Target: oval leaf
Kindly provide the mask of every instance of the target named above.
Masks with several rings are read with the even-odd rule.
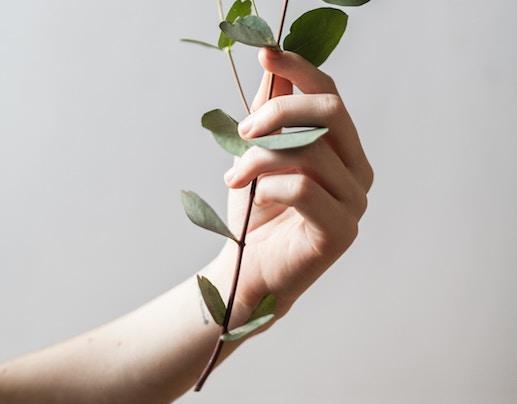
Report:
[[[273,314],[269,314],[258,318],[232,330],[224,334],[220,337],[223,341],[227,342],[231,341],[235,341],[247,336],[252,333],[265,324],[271,320],[274,316]]]
[[[267,315],[274,314],[276,306],[276,299],[274,295],[270,294],[264,296],[259,303],[250,316],[248,322]]]
[[[360,6],[370,1],[371,0],[323,0],[324,2],[341,6]]]
[[[226,307],[217,288],[206,278],[198,275],[197,278],[199,288],[204,301],[206,306],[215,322],[219,325],[223,325],[226,313]]]
[[[221,30],[231,39],[237,42],[257,47],[267,47],[276,49],[280,49],[268,24],[262,18],[252,15],[244,17],[239,17],[232,23],[224,21],[219,25]]]
[[[336,47],[344,33],[346,28],[348,17],[343,11],[332,8],[319,8],[308,12],[299,17],[292,25],[289,33],[284,40],[283,45],[284,49],[294,52],[302,56],[316,66],[320,66],[328,57]]]
[[[328,128],[316,128],[290,132],[276,135],[272,135],[255,138],[248,141],[243,140],[239,135],[238,130],[238,122],[219,108],[205,113],[202,118],[202,126],[211,131],[218,144],[224,149],[235,156],[242,156],[248,149],[254,145],[271,150],[281,150],[299,148],[310,144],[328,132]]]
[[[191,221],[195,224],[201,227],[229,238],[235,241],[237,241],[236,237],[231,232],[225,224],[211,207],[201,198],[196,193],[189,191],[181,191],[181,197],[185,212]]]
[[[239,17],[243,17],[247,16],[251,14],[251,10],[252,2],[249,0],[236,0],[233,4],[229,10],[227,15],[225,21],[232,23]],[[227,36],[224,32],[221,32],[219,37],[218,46],[221,49],[232,46],[235,41]]]
[[[249,140],[249,143],[270,150],[281,150],[299,148],[311,144],[328,132],[328,128],[313,128],[315,129],[310,129],[274,135],[259,137]]]
[[[220,146],[228,152],[236,156],[240,156],[252,146],[241,138],[238,133],[238,123],[230,116],[221,110],[219,109],[215,109],[204,114],[202,118],[202,126],[211,131],[215,139]]]
[[[220,50],[219,47],[216,46],[207,42],[190,38],[181,38],[180,41],[188,43],[198,45],[209,48],[213,49]]]

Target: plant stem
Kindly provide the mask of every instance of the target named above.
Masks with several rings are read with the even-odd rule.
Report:
[[[277,43],[280,47],[280,43],[285,23],[285,19],[286,17],[288,4],[289,0],[284,0],[282,10],[281,19],[278,32],[277,35]],[[273,96],[274,84],[276,75],[272,74],[271,79],[269,84],[268,99],[269,101]]]
[[[245,108],[247,114],[250,114],[250,109],[239,77],[230,47],[225,48],[225,53],[227,54],[231,67],[234,79],[236,83],[239,94]],[[217,7],[221,23],[225,19],[223,6],[221,0],[217,0]]]
[[[249,115],[251,113],[249,105],[245,95],[236,67],[232,54],[231,50],[232,49],[228,48],[225,50],[229,60],[231,66],[233,75],[242,101],[247,114]]]
[[[242,260],[246,243],[246,237],[249,225],[258,180],[256,177],[251,184],[246,214],[240,238],[238,242],[238,251],[233,280],[229,296],[225,317],[221,331],[220,336],[228,332],[228,328],[235,299],[242,264]],[[216,364],[222,350],[225,341],[219,338],[210,358],[201,375],[196,383],[194,391],[200,391]],[[277,37],[277,43],[280,43],[286,16],[289,0],[283,0],[281,16],[281,20]],[[233,59],[230,52],[228,52],[232,66],[233,71],[241,97],[244,101],[247,112],[250,113],[249,108],[242,90]],[[268,91],[268,100],[272,98],[274,87],[275,75],[272,73]],[[220,12],[222,15],[222,10],[220,7]]]
[[[250,190],[250,195],[244,224],[241,236],[238,243],[238,252],[231,289],[224,320],[221,331],[220,336],[228,332],[228,328],[235,299],[236,293],[241,267],[244,250],[247,231],[249,224],[253,202],[257,184],[257,180],[254,178]],[[224,344],[223,340],[219,338],[210,358],[196,384],[194,391],[200,391],[211,372],[216,364]]]
[[[257,9],[255,0],[251,0],[252,2],[255,13],[256,16],[259,17],[259,14]]]

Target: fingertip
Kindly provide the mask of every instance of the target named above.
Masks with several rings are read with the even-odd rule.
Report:
[[[247,186],[249,182],[248,181],[247,183],[245,178],[237,178],[235,179],[231,179],[233,180],[229,183],[226,183],[227,187],[231,189],[241,189]]]
[[[232,182],[232,181],[235,176],[235,172],[236,172],[235,166],[232,166],[224,175],[224,179],[225,183],[229,186]]]
[[[260,65],[266,70],[269,70],[266,68],[268,57],[268,49],[266,48],[260,48],[258,54],[258,60]]]
[[[274,50],[270,48],[261,48],[258,54],[259,63],[261,64],[263,68],[269,71],[272,71],[272,66],[281,59],[283,55],[283,51]]]
[[[238,124],[238,132],[241,138],[246,139],[250,138],[250,134],[253,124],[253,115],[249,115],[242,121]]]
[[[242,176],[238,171],[238,167],[234,166],[228,170],[224,175],[224,181],[227,187],[233,189],[237,189],[245,187],[247,184],[247,178]]]

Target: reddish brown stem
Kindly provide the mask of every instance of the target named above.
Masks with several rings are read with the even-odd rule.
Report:
[[[247,210],[241,234],[238,243],[238,251],[233,280],[230,292],[224,321],[221,330],[220,336],[228,332],[228,328],[236,295],[239,278],[242,264],[242,260],[246,243],[246,239],[258,180],[255,178],[251,184]],[[200,391],[208,377],[217,363],[224,344],[223,340],[219,338],[208,362],[196,383],[194,391]],[[277,43],[280,43],[286,16],[289,0],[283,0],[280,25],[277,37]],[[234,62],[229,53],[232,70],[247,112],[250,113],[248,105],[243,94],[242,87],[236,71]],[[268,100],[272,98],[274,89],[275,75],[273,74],[269,83],[268,96]]]
[[[220,336],[228,332],[228,328],[235,299],[238,282],[240,273],[245,245],[245,241],[251,215],[251,213],[257,182],[255,178],[251,184],[250,195],[245,220],[241,236],[238,245],[238,252],[234,274],[226,312]],[[204,370],[198,380],[195,387],[195,391],[200,391],[204,383],[213,369],[221,352],[224,342],[220,337]]]

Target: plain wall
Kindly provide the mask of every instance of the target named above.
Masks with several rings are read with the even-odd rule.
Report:
[[[342,43],[322,69],[334,76],[358,128],[377,176],[355,246],[295,305],[291,313],[265,334],[251,340],[214,373],[202,394],[189,393],[179,402],[241,403],[468,404],[517,402],[517,188],[516,173],[517,126],[517,5],[511,0],[430,2],[409,0],[372,0],[367,6],[349,10],[350,22]],[[222,175],[232,161],[199,125],[201,113],[219,106],[242,119],[241,105],[224,55],[178,42],[183,35],[214,41],[218,35],[215,1],[195,2],[114,0],[106,1],[0,1],[0,361],[76,335],[131,310],[195,273],[217,253],[222,240],[189,224],[180,205],[179,190],[187,187],[200,193],[222,212],[226,202]],[[261,77],[255,50],[237,47],[236,58],[250,99]],[[277,26],[280,1],[257,0],[258,7],[273,26]],[[304,10],[325,5],[319,1],[298,0],[289,8],[289,22]]]

